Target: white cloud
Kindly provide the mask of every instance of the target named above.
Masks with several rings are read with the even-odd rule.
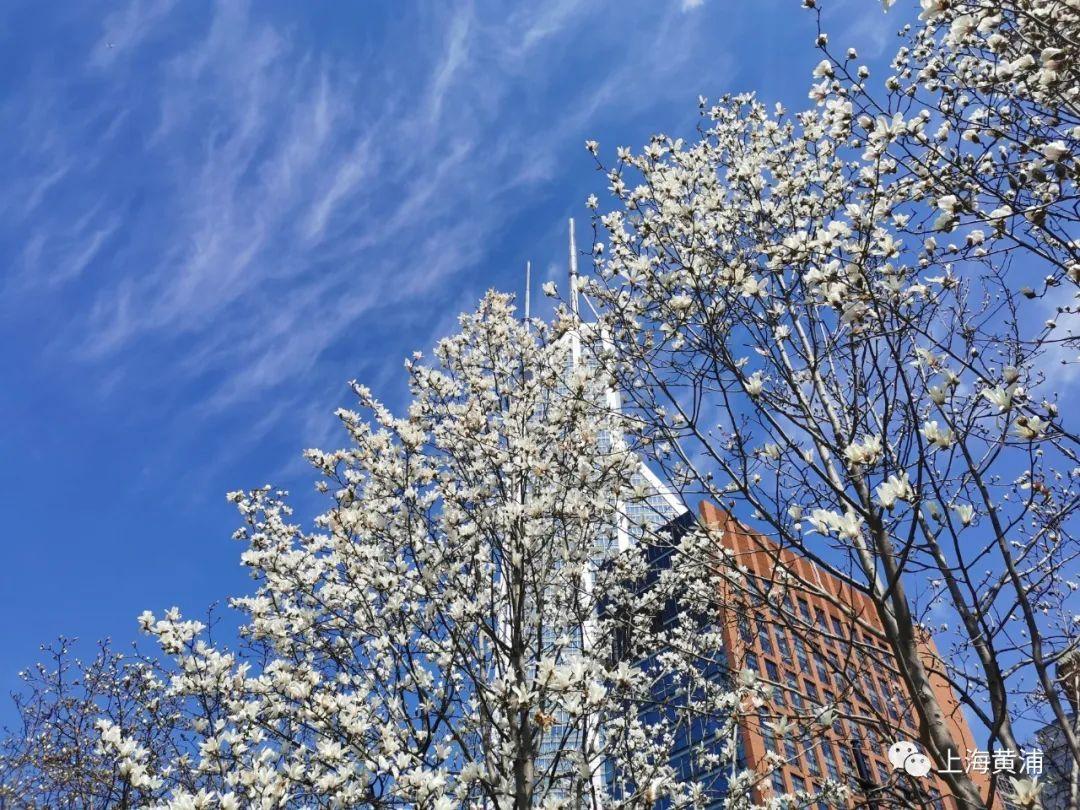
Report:
[[[124,7],[106,16],[103,22],[101,36],[91,50],[89,64],[95,68],[108,68],[118,59],[132,54],[142,45],[144,38],[156,31],[156,25],[168,15],[176,4],[176,0],[135,0]]]
[[[487,259],[503,224],[533,204],[530,193],[563,176],[563,162],[581,160],[580,143],[606,115],[631,116],[653,104],[691,62],[700,31],[678,23],[678,7],[652,10],[647,34],[636,25],[608,32],[602,6],[565,0],[507,8],[483,1],[434,11],[420,20],[394,17],[384,39],[336,50],[251,3],[220,4],[200,30],[173,0],[133,0],[92,34],[87,61],[97,89],[74,113],[64,105],[68,76],[39,77],[24,90],[35,111],[25,124],[26,168],[18,187],[31,210],[22,249],[23,284],[58,290],[90,277],[55,346],[111,368],[110,391],[121,391],[120,377],[152,346],[159,356],[150,372],[169,376],[171,384],[197,379],[206,410],[224,411],[244,399],[297,397],[296,386],[334,345],[353,343],[358,366],[378,355],[379,367],[398,369],[397,359],[361,339],[408,309],[459,309],[493,283],[488,277],[463,287],[458,281]],[[595,71],[581,72],[566,61],[592,47],[598,29],[618,45],[619,56]],[[539,224],[538,244],[564,220]],[[552,253],[562,255],[562,233],[556,234]],[[687,89],[687,113],[700,89]]]
[[[435,125],[439,122],[444,102],[453,88],[454,83],[470,58],[470,31],[472,22],[473,6],[469,4],[455,10],[451,17],[445,37],[445,48],[441,59],[435,69],[428,94],[427,113],[428,125]]]

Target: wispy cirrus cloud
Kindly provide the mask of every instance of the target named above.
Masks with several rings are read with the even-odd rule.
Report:
[[[631,119],[672,99],[684,121],[707,75],[723,76],[731,60],[700,27],[687,23],[678,2],[634,9],[566,0],[506,7],[488,0],[405,11],[397,16],[350,20],[349,34],[336,41],[301,18],[275,17],[257,3],[216,3],[202,20],[173,0],[129,0],[75,47],[80,75],[35,70],[23,93],[7,100],[7,112],[24,112],[17,166],[8,167],[28,203],[11,220],[25,229],[16,240],[20,272],[6,283],[15,295],[53,295],[71,309],[49,343],[83,363],[110,365],[109,392],[121,391],[125,369],[146,385],[160,375],[173,387],[198,389],[199,412],[213,414],[267,395],[301,401],[317,375],[346,375],[342,360],[321,364],[338,346],[351,345],[357,367],[401,353],[408,335],[422,346],[430,312],[501,282],[484,263],[508,247],[503,229],[544,198],[569,157],[588,169],[579,144],[613,119]],[[358,334],[385,334],[385,324],[412,319],[419,325],[396,331],[390,345],[357,340]],[[534,237],[542,243],[565,221],[561,210]],[[561,237],[538,249],[548,255],[562,255]],[[93,90],[77,105],[70,98],[85,86]],[[563,211],[579,201],[564,198],[558,205]]]

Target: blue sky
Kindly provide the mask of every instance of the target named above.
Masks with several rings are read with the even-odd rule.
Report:
[[[536,283],[563,274],[566,217],[584,216],[583,199],[604,186],[582,144],[596,137],[604,148],[642,144],[653,131],[692,136],[698,95],[748,90],[792,106],[803,105],[813,64],[813,19],[792,0],[696,0],[302,4],[139,0],[119,3],[6,3],[0,15],[0,207],[0,493],[7,530],[0,551],[0,692],[16,686],[16,670],[34,661],[38,644],[59,634],[131,640],[139,611],[178,605],[190,614],[248,588],[230,533],[238,523],[223,493],[272,481],[307,500],[312,478],[299,452],[340,443],[332,411],[349,402],[346,380],[360,378],[392,404],[401,402],[403,357],[429,347],[489,287],[520,290],[525,260],[533,260]],[[834,43],[854,44],[871,59],[888,51],[899,19],[868,0],[832,0],[828,27]],[[13,718],[5,701],[0,724]]]

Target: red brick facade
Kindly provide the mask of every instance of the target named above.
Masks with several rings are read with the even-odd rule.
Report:
[[[893,770],[886,754],[891,744],[902,739],[919,744],[918,724],[905,688],[882,634],[882,626],[870,598],[807,560],[742,527],[731,516],[711,504],[701,504],[702,523],[719,534],[723,546],[748,575],[741,587],[721,582],[725,642],[733,670],[752,669],[774,685],[774,700],[741,729],[747,765],[762,774],[758,799],[777,791],[815,790],[828,777],[849,783],[858,798],[852,805],[887,807],[957,807],[943,781],[933,773],[918,780]],[[924,662],[934,673],[936,696],[949,717],[954,740],[963,753],[977,746],[953,692],[943,677],[932,638],[926,637]],[[795,718],[805,730],[778,735],[773,728],[778,717]],[[768,750],[780,756],[784,763],[771,774],[764,762]],[[837,706],[836,718],[825,716],[822,722],[807,721],[828,705]],[[785,578],[788,587],[776,590],[774,583]],[[881,793],[873,787],[888,784],[890,789]],[[982,790],[989,789],[984,776]]]

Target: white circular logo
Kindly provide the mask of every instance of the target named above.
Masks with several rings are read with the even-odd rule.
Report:
[[[904,763],[905,770],[911,777],[922,778],[929,774],[931,767],[931,760],[925,754],[919,753],[915,753],[908,756]]]
[[[909,741],[897,741],[890,746],[887,753],[888,758],[894,770],[902,770],[910,776],[918,778],[924,777],[930,773],[932,766],[931,760],[919,750],[918,746]]]
[[[894,770],[903,769],[906,759],[911,755],[918,752],[918,748],[914,743],[907,741],[897,741],[891,745],[888,751],[888,758]]]

